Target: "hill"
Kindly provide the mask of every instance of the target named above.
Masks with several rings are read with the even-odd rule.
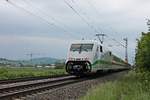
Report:
[[[0,58],[0,65],[11,65],[15,66],[26,65],[43,65],[52,64],[59,63],[63,63],[66,61],[63,59],[59,59],[48,57],[44,57],[40,58],[35,58],[31,60],[33,61],[29,60],[11,60],[3,58]]]
[[[32,62],[31,60],[23,61],[22,62],[22,63],[27,64],[40,65],[46,64],[50,64],[61,63],[65,61],[66,60],[53,58],[48,57],[44,57],[42,58],[36,58],[32,59]]]

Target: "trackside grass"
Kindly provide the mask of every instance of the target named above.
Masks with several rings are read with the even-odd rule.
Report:
[[[114,82],[110,82],[102,84],[98,85],[100,86],[93,87],[93,89],[88,92],[86,96],[81,98],[81,100],[150,100],[150,79],[149,77],[150,73],[136,73],[135,71],[131,71],[121,79],[118,80]]]
[[[19,68],[10,67],[4,68],[5,67],[0,67],[0,79],[12,79],[25,77],[29,77],[44,76],[57,75],[61,75],[66,74],[65,70],[63,69],[58,69],[44,68],[29,68],[31,67]]]

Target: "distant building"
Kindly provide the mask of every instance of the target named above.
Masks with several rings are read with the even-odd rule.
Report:
[[[44,66],[42,66],[38,65],[35,67],[40,68]]]
[[[44,66],[47,68],[55,68],[56,67],[55,64],[51,64],[51,65]]]

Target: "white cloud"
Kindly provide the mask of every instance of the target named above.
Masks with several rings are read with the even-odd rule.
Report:
[[[11,0],[14,2],[28,10],[37,13],[41,16],[54,23],[59,26],[50,26],[46,23],[38,18],[30,15],[23,11],[14,7],[7,3],[3,0],[1,0],[0,3],[0,47],[4,47],[3,52],[1,48],[1,50],[3,53],[9,49],[12,45],[16,48],[14,52],[26,52],[25,48],[28,48],[34,51],[40,52],[38,51],[48,52],[52,50],[53,57],[55,53],[58,56],[57,52],[62,48],[66,46],[68,38],[73,38],[71,39],[77,38],[81,39],[83,37],[87,37],[87,38],[91,37],[95,34],[93,30],[87,26],[85,22],[81,20],[81,18],[77,15],[65,4],[63,0],[23,0],[28,1],[38,8],[39,8],[49,16],[42,15],[41,12],[32,6],[27,5],[21,0]],[[131,43],[129,45],[130,50],[129,51],[130,54],[134,54],[132,52],[135,48],[135,38],[139,37],[140,31],[146,31],[145,17],[147,19],[150,15],[150,0],[67,0],[71,3],[86,20],[91,24],[96,27],[100,27],[103,32],[110,36],[115,38],[119,41],[121,41],[123,37],[128,37]],[[63,49],[59,55],[64,55],[66,49]],[[51,20],[50,16],[54,17],[57,21]],[[64,32],[60,27],[64,28],[69,32]],[[120,55],[123,56],[123,49],[121,49]],[[6,55],[10,56],[7,53]]]
[[[66,39],[68,40],[59,38],[44,37],[40,37],[36,36],[38,37],[33,36],[35,37],[25,36],[10,36],[12,35],[8,36],[8,35],[6,36],[0,36],[0,47],[1,45],[0,54],[1,56],[9,58],[20,58],[25,57],[25,54],[33,52],[38,53],[45,54],[42,56],[56,57],[61,58],[65,58],[67,53],[67,48],[68,50],[69,42],[72,40],[70,39]]]

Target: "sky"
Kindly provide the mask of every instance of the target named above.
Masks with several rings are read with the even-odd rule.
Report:
[[[10,2],[6,2],[6,0],[0,0],[0,57],[11,59],[29,59],[29,56],[26,55],[32,53],[34,57],[47,57],[62,58],[66,58],[69,45],[70,41],[85,39],[96,39],[95,34],[99,33],[103,33],[107,35],[104,39],[104,45],[111,50],[115,54],[123,59],[125,55],[125,48],[121,46],[112,39],[114,39],[123,44],[125,44],[123,38],[128,37],[128,48],[129,62],[132,63],[134,58],[136,43],[136,38],[140,38],[141,32],[147,32],[146,19],[150,17],[150,0],[7,0]],[[112,44],[112,47],[108,46]]]

